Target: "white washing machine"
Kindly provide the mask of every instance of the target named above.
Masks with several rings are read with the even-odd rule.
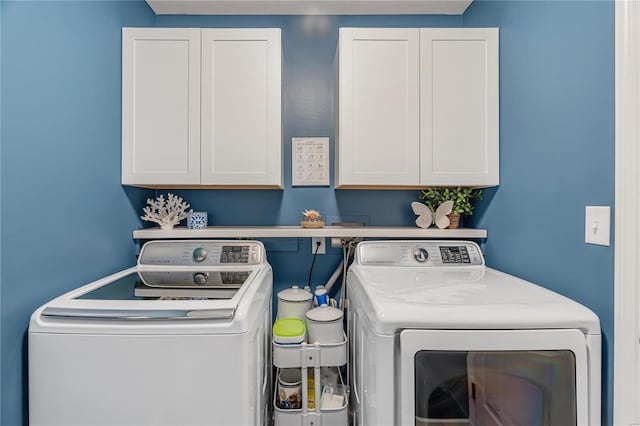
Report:
[[[29,425],[89,426],[198,425],[218,426],[266,424],[271,383],[270,335],[271,319],[272,269],[267,262],[263,245],[253,241],[152,241],[143,246],[136,266],[79,288],[53,300],[34,312],[29,327]]]
[[[600,425],[601,339],[599,320],[593,312],[578,303],[534,284],[486,267],[479,247],[471,241],[370,241],[358,245],[354,262],[348,273],[348,289],[351,404],[354,411],[354,426],[413,425],[473,425],[477,426],[518,425]]]

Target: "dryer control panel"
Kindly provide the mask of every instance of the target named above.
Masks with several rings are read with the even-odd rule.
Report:
[[[476,243],[467,241],[367,241],[358,245],[356,257],[356,262],[365,265],[395,266],[452,267],[477,266],[484,265],[484,260],[479,247]]]
[[[203,240],[191,240],[189,241],[152,241],[145,244],[142,249],[138,261],[138,265],[171,266],[248,266],[258,265],[264,262],[264,248],[261,242],[255,241],[225,241]]]

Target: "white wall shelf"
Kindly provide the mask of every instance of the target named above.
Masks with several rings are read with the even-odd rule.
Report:
[[[360,0],[356,1],[336,0],[237,0],[230,1],[225,0],[145,0],[157,15],[175,14],[186,15],[333,15],[420,14],[462,15],[473,0]]]
[[[309,237],[344,237],[367,238],[388,238],[429,239],[440,238],[444,239],[453,238],[487,238],[487,230],[466,228],[452,229],[438,229],[434,228],[424,229],[415,227],[401,226],[390,227],[384,226],[370,226],[350,228],[349,227],[329,226],[314,229],[297,226],[255,226],[249,227],[213,226],[205,229],[193,230],[182,227],[178,227],[171,230],[163,230],[156,228],[133,230],[133,238],[145,240],[150,239],[176,239],[241,238],[286,238]]]

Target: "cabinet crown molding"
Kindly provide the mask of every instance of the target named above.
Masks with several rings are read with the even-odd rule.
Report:
[[[383,15],[428,14],[459,15],[463,14],[473,0],[145,0],[157,15],[177,14],[182,15]]]

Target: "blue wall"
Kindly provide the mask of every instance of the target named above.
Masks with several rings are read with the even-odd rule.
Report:
[[[352,16],[321,18],[287,17],[209,17],[155,16],[143,2],[0,2],[2,53],[1,210],[2,254],[1,289],[2,329],[2,425],[19,425],[26,406],[24,348],[28,317],[35,308],[58,294],[133,263],[133,245],[130,230],[141,226],[137,217],[148,191],[120,187],[120,30],[121,26],[258,27],[281,27],[283,36],[285,191],[202,190],[176,191],[198,210],[208,211],[213,225],[296,225],[303,209],[317,208],[330,220],[363,221],[370,225],[412,225],[414,218],[408,204],[416,198],[416,191],[363,191],[290,187],[290,139],[295,136],[330,136],[333,145],[334,56],[339,26],[500,26],[501,46],[501,187],[490,191],[475,217],[476,225],[490,229],[486,247],[488,264],[537,282],[588,305],[601,317],[605,336],[605,413],[610,420],[613,269],[613,249],[583,244],[584,205],[591,204],[613,205],[613,2],[476,2],[464,16]],[[311,248],[309,239],[268,240],[269,258],[275,269],[276,289],[307,280]],[[342,256],[336,248],[317,260],[313,283],[325,281]],[[36,275],[23,272],[35,264],[27,255],[37,243],[54,247],[38,260]]]
[[[124,190],[120,184],[121,27],[153,25],[155,17],[144,2],[2,2],[2,81],[1,212],[2,252],[1,291],[2,363],[1,376],[2,398],[2,426],[26,425],[27,395],[26,333],[30,314],[46,301],[80,285],[133,264],[135,260],[131,229],[141,226],[137,215],[150,191]]]
[[[588,306],[600,316],[603,333],[603,413],[607,424],[612,424],[613,300],[613,248],[584,244],[584,206],[589,205],[614,205],[614,3],[601,1],[475,1],[464,15],[464,26],[496,26],[500,28],[500,126],[501,186],[489,194],[475,217],[476,225],[490,230],[485,246],[488,265],[541,284]]]

